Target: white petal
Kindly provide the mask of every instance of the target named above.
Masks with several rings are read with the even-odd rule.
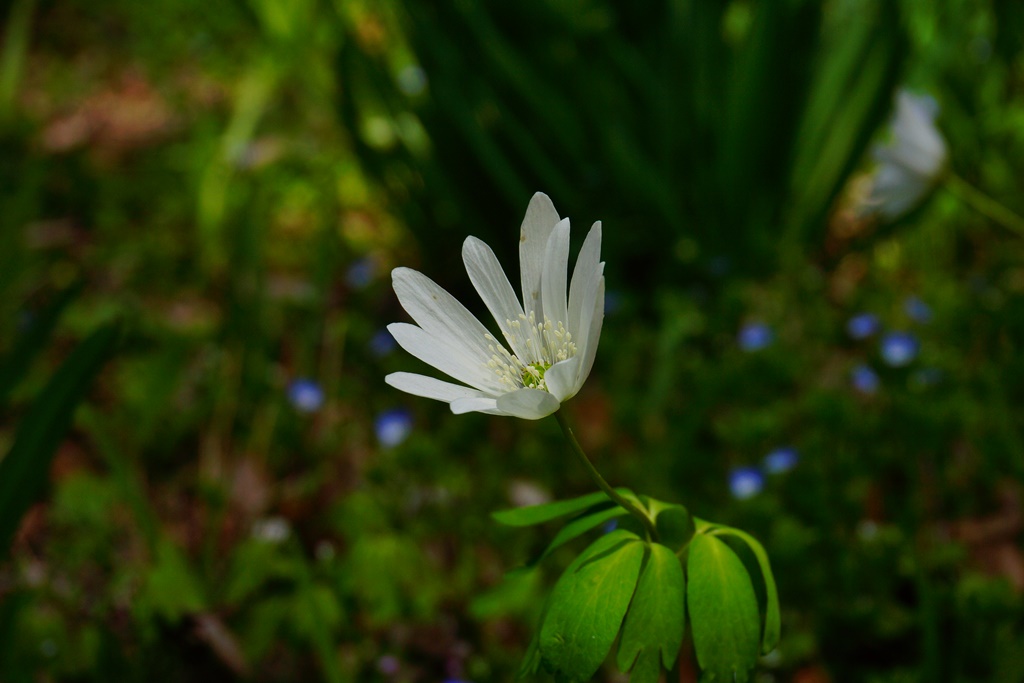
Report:
[[[485,392],[493,394],[502,393],[507,390],[485,363],[490,359],[466,355],[460,348],[434,336],[419,327],[405,323],[392,323],[387,328],[399,345],[408,353],[459,381]]]
[[[531,310],[536,313],[539,320],[543,320],[541,308],[541,274],[543,270],[545,252],[550,234],[560,219],[549,197],[545,194],[538,192],[532,197],[521,226],[520,243],[520,261],[522,293],[523,297],[522,304],[527,316]]]
[[[392,271],[393,287],[402,306],[423,330],[437,338],[446,340],[469,356],[486,363],[492,354],[487,347],[491,344],[485,337],[490,333],[469,311],[450,294],[423,274],[408,268],[397,268]]]
[[[937,111],[937,106],[931,98],[914,96],[902,91],[897,97],[897,112],[893,127],[897,143],[912,168],[924,175],[930,176],[936,173],[945,160],[946,150],[945,142],[936,128],[934,121]]]
[[[525,330],[521,327],[511,326],[510,322],[522,322],[523,310],[504,272],[490,247],[476,237],[470,237],[465,240],[463,247],[463,259],[471,281],[517,356],[525,362],[532,362],[536,360],[529,351],[526,342]]]
[[[928,182],[934,181],[945,166],[947,158],[946,144],[934,122],[938,107],[931,98],[915,96],[902,90],[896,97],[896,109],[891,124],[891,139],[887,146],[875,152],[875,156],[881,161],[899,165]]]
[[[478,412],[495,415],[506,415],[497,408],[496,399],[490,398],[464,398],[453,401],[450,405],[452,413],[457,414],[463,414],[471,412]]]
[[[539,419],[555,412],[559,409],[560,403],[553,395],[543,390],[524,388],[504,394],[497,399],[497,408],[503,413],[524,419]]]
[[[446,382],[427,376],[404,372],[389,373],[385,378],[385,382],[396,389],[418,396],[443,401],[449,403],[456,400],[466,398],[480,398],[486,396],[480,392],[470,388]]]
[[[579,253],[571,281],[569,295],[567,328],[577,339],[577,343],[584,341],[580,324],[580,320],[582,316],[584,291],[586,288],[595,287],[600,276],[600,251],[602,235],[602,225],[599,221],[594,223],[584,242]]]
[[[605,282],[602,276],[599,282],[592,312],[589,318],[589,329],[586,336],[586,344],[583,350],[579,351],[577,357],[581,357],[579,372],[574,393],[585,383],[592,369],[595,359],[603,324],[605,295]]]
[[[889,220],[893,220],[913,208],[927,193],[931,182],[899,163],[883,163],[875,171],[870,194],[865,203],[869,212],[876,213]]]
[[[589,273],[589,280],[581,283],[579,301],[579,319],[576,325],[576,329],[571,330],[577,347],[576,356],[587,356],[590,350],[591,343],[597,344],[598,338],[592,335],[592,327],[595,316],[603,316],[604,306],[604,283],[603,276],[604,262],[597,264],[595,269]],[[580,369],[582,373],[584,365],[581,365]]]
[[[564,219],[556,225],[549,238],[546,249],[544,267],[541,284],[543,317],[538,322],[548,319],[554,324],[560,322],[567,327],[568,321],[566,294],[570,226],[569,219]]]
[[[897,94],[897,107],[904,106],[911,108],[928,121],[933,121],[939,113],[939,106],[937,101],[933,97],[926,95],[916,95],[906,89],[901,89]]]
[[[549,391],[560,403],[575,395],[579,388],[577,381],[582,357],[578,355],[555,364],[545,372],[544,379]]]

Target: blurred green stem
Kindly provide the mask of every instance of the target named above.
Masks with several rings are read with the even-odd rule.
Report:
[[[20,0],[11,4],[0,52],[0,123],[8,123],[14,116],[18,92],[23,74],[31,30],[32,16],[35,0]]]
[[[638,519],[643,525],[650,539],[657,540],[658,536],[656,529],[652,520],[644,511],[613,489],[596,469],[586,455],[576,438],[564,415],[559,409],[554,415],[570,445],[572,450],[589,474],[597,486],[616,503]]]
[[[951,172],[947,175],[946,185],[950,191],[967,204],[985,216],[1024,237],[1024,218],[982,192],[956,174]]]

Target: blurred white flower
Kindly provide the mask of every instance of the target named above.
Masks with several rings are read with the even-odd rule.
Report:
[[[280,543],[287,539],[291,532],[291,527],[287,519],[278,516],[256,520],[253,525],[251,533],[253,538],[273,544]]]
[[[449,403],[454,414],[474,412],[538,419],[558,411],[560,404],[576,394],[590,373],[598,345],[604,313],[604,265],[600,260],[601,224],[596,222],[583,243],[566,297],[570,220],[560,219],[548,196],[539,192],[532,197],[520,231],[520,261],[523,298],[521,303],[491,249],[478,238],[468,237],[463,246],[463,259],[472,283],[497,323],[500,334],[497,338],[450,294],[421,273],[407,268],[396,268],[392,273],[394,289],[401,303],[417,324],[394,323],[387,327],[402,348],[467,386],[442,381],[423,375],[401,372],[387,375],[386,383],[408,393]]]
[[[532,481],[521,479],[517,479],[510,482],[507,488],[509,500],[514,506],[519,507],[534,506],[544,504],[551,502],[552,498],[551,494],[544,488],[537,483]]]
[[[870,195],[866,202],[868,211],[880,215],[887,220],[893,220],[916,206],[935,185],[945,169],[948,156],[946,143],[934,124],[938,109],[934,100],[926,96],[918,96],[901,89],[896,98],[896,109],[891,126],[891,139],[887,145],[874,148],[874,155],[879,164],[874,174]]]

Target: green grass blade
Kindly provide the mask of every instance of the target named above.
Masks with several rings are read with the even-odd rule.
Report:
[[[60,367],[37,398],[19,426],[11,449],[0,462],[0,553],[6,554],[22,515],[42,494],[52,458],[70,423],[74,410],[113,351],[118,335],[118,325],[110,324],[96,331],[78,346]]]
[[[4,32],[2,52],[0,52],[0,124],[9,122],[13,118],[18,91],[24,70],[24,65],[28,47],[35,0],[20,0],[12,3],[7,20],[7,27]]]
[[[7,397],[29,369],[32,359],[43,349],[64,310],[77,296],[81,290],[81,283],[77,283],[60,292],[54,300],[36,318],[16,341],[9,354],[0,363],[0,406],[4,405]]]

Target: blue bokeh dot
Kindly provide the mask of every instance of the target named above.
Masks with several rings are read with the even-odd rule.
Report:
[[[772,344],[774,340],[774,333],[772,328],[762,323],[748,323],[741,327],[737,337],[737,343],[742,350],[749,352],[757,351],[765,348]]]
[[[287,388],[287,397],[295,409],[301,412],[310,413],[317,411],[322,407],[324,400],[324,392],[318,383],[308,378],[300,378],[292,381]]]
[[[764,476],[760,470],[754,467],[745,466],[736,468],[731,471],[729,477],[729,485],[731,493],[735,498],[743,500],[753,497],[762,491],[764,486]]]

